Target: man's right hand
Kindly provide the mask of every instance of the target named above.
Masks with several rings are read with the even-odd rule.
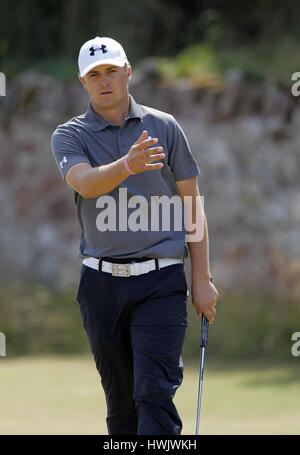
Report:
[[[148,139],[148,132],[144,130],[140,137],[132,146],[126,156],[127,162],[131,170],[135,173],[140,173],[148,170],[152,170],[159,169],[163,167],[163,163],[150,164],[156,161],[165,158],[165,153],[163,153],[163,147],[160,146],[156,147],[150,147],[159,142],[157,138]]]
[[[115,188],[129,176],[129,174],[124,162],[124,157],[105,165],[93,167],[89,163],[82,162],[75,164],[68,169],[65,177],[66,181],[73,190],[77,192],[85,199],[95,198],[108,193]],[[163,147],[150,147],[159,142],[157,138],[148,139],[148,132],[144,131],[138,140],[132,146],[126,156],[128,165],[133,172],[140,173],[149,170],[159,169],[163,167],[163,163],[152,164],[152,162],[163,159],[165,155],[162,151]]]

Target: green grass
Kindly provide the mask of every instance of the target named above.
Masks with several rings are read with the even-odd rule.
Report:
[[[0,434],[107,434],[105,421],[106,405],[99,378],[91,355],[80,355],[76,356],[58,356],[6,358],[0,357],[1,386],[0,393],[1,412],[0,417]],[[299,391],[300,379],[299,358],[291,358],[289,362],[277,364],[261,361],[242,363],[217,363],[209,359],[209,349],[207,349],[205,365],[200,428],[200,434],[298,434],[300,425],[300,398]],[[175,397],[175,403],[184,423],[183,434],[195,434],[195,428],[199,370],[199,360],[185,362],[185,374],[183,383]]]

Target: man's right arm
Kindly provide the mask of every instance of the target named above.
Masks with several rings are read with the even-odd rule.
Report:
[[[130,175],[124,163],[124,157],[113,162],[103,166],[93,167],[87,163],[79,163],[75,164],[68,169],[65,177],[66,181],[70,187],[81,195],[84,199],[94,198],[108,193],[115,188]],[[150,147],[158,142],[156,138],[147,139],[148,134],[145,130],[140,137],[133,145],[126,156],[130,169],[136,173],[140,173],[149,170],[159,169],[163,167],[163,163],[150,164],[153,162],[164,158],[165,154],[162,151],[162,147]]]
[[[129,174],[124,164],[123,157],[121,159],[103,166],[93,167],[87,163],[78,163],[73,166],[67,171],[65,179],[69,186],[81,195],[84,199],[94,198],[110,192],[129,176]]]

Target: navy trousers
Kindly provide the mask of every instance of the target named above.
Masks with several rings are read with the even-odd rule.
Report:
[[[115,435],[145,434],[149,435],[164,434],[181,434],[182,423],[172,399],[183,378],[183,364],[181,356],[187,322],[186,300],[187,284],[183,264],[174,264],[139,276],[119,277],[82,265],[80,281],[77,296],[83,322],[105,394],[107,406],[107,421],[108,434]],[[130,260],[115,260],[111,258],[109,262],[130,262]]]

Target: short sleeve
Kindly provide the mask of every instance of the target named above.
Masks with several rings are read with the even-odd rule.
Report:
[[[169,154],[168,159],[168,163],[173,173],[176,182],[177,181],[184,180],[200,174],[200,170],[192,154],[186,137],[182,129],[174,117],[171,117],[172,120],[169,122],[168,133],[168,150]]]
[[[71,167],[76,164],[81,163],[86,163],[91,164],[82,144],[72,131],[65,125],[60,125],[54,132],[51,139],[51,144],[52,152],[60,172],[64,180],[67,171]]]

